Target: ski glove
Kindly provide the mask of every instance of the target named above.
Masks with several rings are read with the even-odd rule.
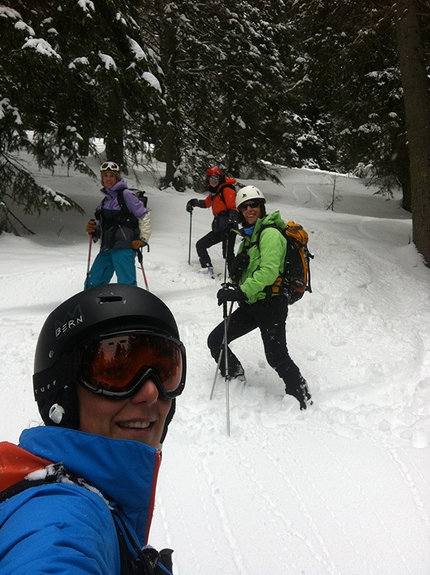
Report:
[[[228,213],[228,221],[223,231],[225,234],[229,234],[230,231],[234,229],[238,229],[237,216],[238,218],[238,212],[234,210],[229,210]]]
[[[223,230],[223,234],[226,236],[228,236],[232,230],[237,229],[238,229],[238,225],[236,221],[229,221],[226,226]]]
[[[143,247],[148,244],[141,240],[133,240],[132,243],[132,249],[137,251],[138,249]]]
[[[190,213],[192,213],[194,207],[196,207],[198,203],[198,200],[196,199],[192,199],[188,201],[186,205],[186,211]]]
[[[95,220],[93,219],[87,223],[86,230],[86,232],[90,235],[94,234],[96,232],[97,228],[97,224]]]
[[[218,291],[217,296],[218,301],[218,305],[221,305],[229,301],[235,301],[241,303],[246,301],[246,296],[243,291],[238,288],[234,288],[233,286],[225,286]]]

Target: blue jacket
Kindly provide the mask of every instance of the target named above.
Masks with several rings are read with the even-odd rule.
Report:
[[[112,439],[63,428],[37,427],[23,431],[18,445],[33,454],[53,462],[63,462],[68,471],[83,478],[97,489],[92,490],[70,483],[52,483],[30,488],[0,504],[0,575],[61,573],[61,575],[120,575],[120,566],[118,540],[109,505],[116,509],[125,520],[133,536],[140,546],[146,544],[152,513],[156,479],[161,456],[160,452],[139,442]],[[0,473],[5,472],[0,450]]]

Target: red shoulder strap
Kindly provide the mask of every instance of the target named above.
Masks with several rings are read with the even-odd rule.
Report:
[[[53,462],[39,457],[32,454],[18,446],[7,442],[0,442],[0,492],[24,479],[30,473],[39,469],[42,469]]]

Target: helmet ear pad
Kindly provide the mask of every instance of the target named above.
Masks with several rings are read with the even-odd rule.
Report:
[[[46,426],[63,427],[76,430],[79,429],[79,402],[76,388],[76,384],[70,384],[60,389],[53,395],[44,398],[38,402],[38,406],[41,417]],[[61,419],[58,418],[58,413],[62,413]]]

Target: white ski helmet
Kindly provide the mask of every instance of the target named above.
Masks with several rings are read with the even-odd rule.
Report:
[[[256,186],[250,185],[242,188],[237,192],[236,201],[236,207],[238,208],[243,202],[251,200],[260,200],[263,205],[266,201],[264,195]]]

